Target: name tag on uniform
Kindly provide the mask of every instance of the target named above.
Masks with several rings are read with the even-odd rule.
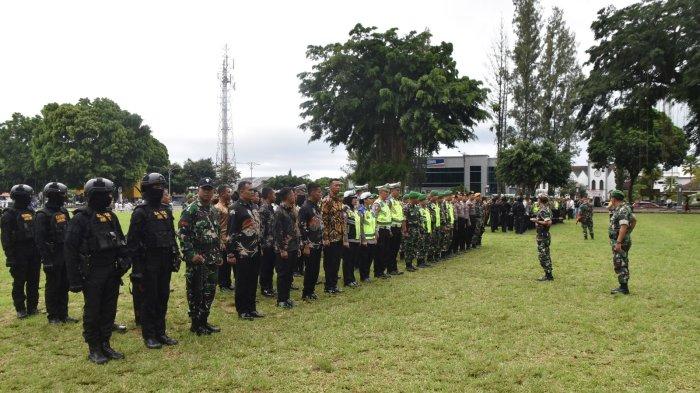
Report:
[[[101,222],[103,223],[106,222],[111,222],[111,215],[107,214],[96,214],[97,219]]]
[[[56,223],[60,224],[66,222],[66,218],[64,214],[57,214],[55,217],[55,219]]]
[[[167,214],[165,211],[161,211],[157,212],[154,211],[153,213],[157,220],[163,220],[167,219]]]
[[[33,219],[33,215],[29,213],[23,213],[21,216],[24,221],[32,221]]]

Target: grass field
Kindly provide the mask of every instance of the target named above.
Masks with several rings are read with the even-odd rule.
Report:
[[[522,236],[486,232],[483,247],[426,270],[366,285],[333,297],[321,293],[318,301],[287,311],[276,308],[273,300],[259,297],[259,307],[268,317],[253,322],[238,320],[231,295],[218,293],[210,320],[223,328],[223,332],[209,337],[197,337],[189,332],[182,273],[174,277],[168,318],[170,335],[180,340],[180,345],[160,350],[146,350],[134,325],[128,286],[122,287],[117,320],[130,324],[130,331],[113,337],[113,346],[126,353],[126,359],[98,367],[87,362],[80,325],[48,326],[44,314],[22,321],[16,320],[10,297],[10,278],[6,267],[0,272],[0,391],[277,391],[284,392],[329,391],[375,392],[470,391],[699,391],[700,379],[700,215],[640,214],[631,254],[631,296],[612,297],[608,291],[617,285],[606,237],[607,215],[595,214],[596,241],[584,241],[579,227],[570,222],[554,226],[552,252],[556,282],[542,284],[533,280],[541,275],[532,231]],[[82,297],[71,294],[70,315],[81,318]],[[300,299],[299,291],[293,291],[293,299]]]

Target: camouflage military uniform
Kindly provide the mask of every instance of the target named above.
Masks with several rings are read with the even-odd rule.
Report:
[[[437,223],[440,219],[438,213],[435,209],[436,203],[431,201],[428,205],[428,210],[431,217],[431,223],[432,231],[428,239],[428,257],[430,261],[437,261],[440,256],[440,248],[441,230]]]
[[[540,264],[546,274],[551,275],[552,271],[552,263],[550,253],[551,236],[548,227],[540,226],[538,225],[536,229],[537,234],[536,238],[538,254]],[[551,211],[547,205],[544,205],[539,211],[536,217],[537,221],[552,221],[552,215]]]
[[[627,284],[629,277],[629,263],[628,254],[632,244],[631,235],[632,230],[630,226],[635,219],[630,207],[626,203],[621,203],[618,207],[613,210],[610,218],[609,235],[610,241],[613,248],[613,260],[614,270],[618,277],[619,284]],[[622,242],[620,252],[615,252],[614,249],[620,229],[622,225],[628,225],[628,230]]]
[[[182,252],[186,263],[186,287],[190,318],[194,321],[206,322],[214,298],[217,282],[218,264],[221,260],[219,239],[221,235],[217,209],[210,205],[205,206],[198,200],[191,204],[183,211],[178,224]],[[192,263],[192,258],[198,254],[204,257],[204,262],[199,264]]]
[[[407,267],[412,266],[412,260],[420,260],[422,256],[421,250],[422,246],[421,231],[423,227],[423,217],[417,204],[415,205],[407,204],[404,208],[404,215],[406,222],[408,235],[403,242],[403,247],[406,265]]]
[[[472,240],[472,246],[480,246],[482,241],[483,230],[483,226],[484,208],[482,202],[476,201],[474,204],[475,219],[473,223],[474,227],[474,234]]]
[[[448,201],[443,201],[441,205],[441,209],[442,219],[444,223],[442,230],[443,232],[441,238],[441,250],[443,253],[448,251],[451,244],[452,238],[452,224],[450,223],[449,203]]]
[[[580,221],[583,231],[584,239],[587,239],[589,233],[592,240],[594,238],[593,225],[593,212],[592,207],[589,203],[585,203],[580,205]]]

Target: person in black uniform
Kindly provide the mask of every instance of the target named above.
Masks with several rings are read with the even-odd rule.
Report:
[[[262,228],[261,243],[261,252],[262,250],[259,282],[261,289],[261,294],[266,297],[276,297],[276,293],[273,287],[273,281],[275,258],[275,254],[273,246],[273,235],[274,209],[272,205],[275,200],[275,194],[272,188],[264,187],[261,192],[261,204],[259,210],[259,214]]]
[[[523,203],[523,197],[519,196],[514,204],[512,208],[514,221],[514,226],[516,234],[523,234],[525,231],[525,216],[526,212],[525,207]]]
[[[35,237],[37,249],[41,257],[46,275],[45,298],[48,319],[49,323],[54,324],[71,322],[75,323],[79,321],[68,316],[68,278],[63,253],[64,238],[70,217],[68,210],[64,206],[68,189],[63,183],[51,182],[44,187],[43,193],[47,200],[43,209],[39,210],[36,215],[35,230]]]
[[[323,243],[322,238],[322,221],[319,203],[322,197],[322,191],[320,186],[315,183],[310,183],[307,187],[308,193],[308,197],[299,211],[299,225],[301,232],[301,237],[302,255],[305,259],[306,265],[302,295],[302,300],[314,300],[318,298],[315,292],[315,286],[318,280],[320,268],[320,263]]]
[[[512,217],[512,203],[504,196],[502,199],[502,204],[500,214],[500,224],[502,232],[507,232],[509,229],[512,230],[512,226],[509,222]]]
[[[12,297],[17,316],[21,319],[37,313],[37,309],[39,297],[38,289],[39,285],[41,262],[35,246],[34,231],[34,225],[35,211],[30,205],[33,189],[26,184],[18,184],[11,188],[10,197],[14,201],[14,205],[4,211],[0,220],[0,239],[6,258],[6,264],[13,279],[12,290]]]
[[[490,220],[491,232],[495,232],[498,228],[500,224],[501,212],[503,204],[502,200],[501,200],[500,196],[493,196],[491,204],[489,218]]]
[[[110,340],[115,318],[121,278],[131,266],[126,256],[126,242],[118,218],[110,209],[114,185],[110,180],[102,178],[92,178],[85,184],[84,190],[87,200],[87,206],[76,210],[73,218],[69,221],[64,246],[64,256],[68,274],[69,288],[72,292],[83,292],[84,302],[83,327],[83,336],[89,347],[88,360],[98,364],[103,364],[112,359],[124,359],[123,354],[111,348]]]
[[[136,207],[131,217],[127,240],[127,247],[131,261],[133,261],[132,277],[139,282],[143,297],[139,309],[143,337],[146,348],[157,349],[165,345],[176,345],[177,341],[166,334],[165,320],[170,290],[171,273],[179,270],[180,260],[175,234],[174,219],[171,212],[162,202],[166,181],[163,175],[155,172],[145,176],[141,181],[141,190],[146,203]]]
[[[248,320],[265,316],[256,310],[256,296],[258,276],[260,269],[261,246],[260,242],[262,233],[260,215],[253,202],[253,192],[250,181],[240,181],[237,187],[240,199],[234,204],[230,212],[230,221],[228,227],[229,234],[228,247],[228,256],[229,260],[235,261],[235,306],[240,318]]]
[[[295,212],[295,194],[291,188],[285,187],[279,193],[281,201],[280,205],[275,213],[273,234],[276,257],[275,267],[277,274],[277,306],[283,308],[288,309],[294,307],[295,303],[289,298],[291,286],[293,278],[292,271],[296,261],[300,253],[300,231]],[[306,273],[309,270],[307,265]]]

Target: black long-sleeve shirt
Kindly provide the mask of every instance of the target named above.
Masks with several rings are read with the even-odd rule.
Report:
[[[64,220],[60,223],[53,224],[54,225],[67,225],[70,219],[70,215],[68,211],[65,207],[47,203],[43,209],[38,211],[35,218],[35,243],[42,260],[45,265],[52,265],[63,262],[63,246],[65,234],[61,238],[56,238],[56,234],[52,231],[52,220]]]
[[[228,227],[229,242],[228,251],[233,253],[239,258],[252,257],[260,253],[262,229],[261,228],[261,222],[259,213],[255,205],[251,202],[246,202],[240,199],[234,203],[230,211],[230,219]]]
[[[34,255],[36,252],[34,238],[18,240],[19,222],[23,214],[31,215],[31,218],[27,218],[28,225],[33,226],[33,220],[35,213],[31,207],[24,209],[9,208],[5,211],[0,219],[0,241],[8,263],[15,262],[18,257],[22,257],[28,255]],[[33,232],[33,228],[30,230]]]
[[[321,212],[318,203],[314,203],[307,199],[299,211],[299,223],[301,235],[301,242],[305,245],[307,244],[314,248],[320,248],[322,245],[323,230]]]
[[[287,206],[283,202],[275,213],[273,237],[274,235],[274,247],[276,252],[280,252],[284,251],[291,252],[295,252],[299,250],[300,242],[300,233],[299,228],[294,210],[294,206]]]

